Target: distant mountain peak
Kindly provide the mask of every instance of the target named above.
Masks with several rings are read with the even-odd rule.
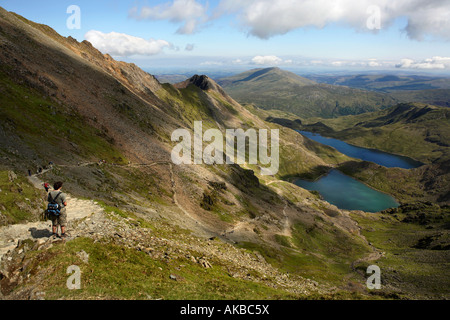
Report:
[[[208,91],[206,90],[216,89],[217,85],[214,81],[207,76],[205,75],[194,75],[194,76],[189,79],[188,78],[189,84],[192,84],[198,87],[203,90]]]
[[[286,70],[284,70],[278,67],[270,67],[266,68],[253,69],[231,77],[224,78],[219,80],[219,84],[225,87],[231,83],[238,84],[242,83],[257,82],[272,82],[270,83],[278,82],[282,82],[285,84],[293,84],[301,86],[315,85],[317,83]]]
[[[254,69],[229,77],[218,79],[218,84],[234,99],[242,104],[253,104],[260,108],[269,110],[274,109],[290,112],[304,118],[315,117],[333,118],[342,115],[357,114],[365,112],[379,110],[393,105],[398,101],[386,94],[366,91],[340,86],[320,84],[310,79],[305,78],[294,73],[277,67]]]
[[[213,80],[207,76],[205,75],[195,75],[190,78],[180,83],[176,84],[175,83],[175,87],[180,88],[185,88],[189,86],[189,85],[193,85],[205,91],[211,91],[209,90],[217,91],[224,95],[225,95],[225,93],[223,89]]]

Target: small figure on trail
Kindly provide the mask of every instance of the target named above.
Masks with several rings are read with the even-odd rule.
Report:
[[[66,233],[67,215],[66,210],[67,204],[66,200],[67,196],[61,191],[63,184],[62,182],[56,182],[54,185],[54,191],[49,192],[48,197],[49,207],[48,205],[48,210],[51,215],[52,225],[52,236],[57,238],[58,234],[58,226],[62,227],[61,228],[61,238],[67,238]]]
[[[28,170],[28,174],[31,178],[32,174],[32,172],[29,168]]]
[[[44,188],[48,194],[50,187],[49,182],[48,184],[47,182],[43,184]]]

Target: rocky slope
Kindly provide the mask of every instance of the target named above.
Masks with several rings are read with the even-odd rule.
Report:
[[[6,205],[1,207],[1,220],[4,224],[37,222],[45,203],[45,194],[25,178],[27,171],[53,163],[53,168],[39,176],[42,181],[64,180],[64,189],[75,199],[94,200],[105,209],[89,218],[78,220],[70,225],[71,240],[64,244],[32,236],[26,242],[12,239],[17,248],[6,255],[1,267],[1,293],[8,298],[37,298],[47,291],[47,298],[139,298],[142,290],[153,292],[152,298],[238,298],[265,297],[296,298],[308,296],[314,291],[320,295],[348,294],[348,283],[364,283],[364,276],[353,272],[352,263],[372,254],[374,250],[360,233],[360,228],[348,212],[339,210],[310,193],[281,179],[289,176],[307,174],[320,168],[336,166],[349,159],[331,149],[307,141],[294,131],[265,121],[227,95],[219,85],[206,76],[195,76],[180,85],[160,84],[153,76],[141,70],[135,65],[117,61],[95,49],[90,43],[62,37],[47,26],[37,24],[0,8],[0,162],[2,187],[0,198]],[[205,128],[280,129],[280,170],[277,176],[261,176],[257,165],[174,165],[169,157],[174,144],[170,139],[173,131],[180,128],[193,129],[194,121],[202,120]],[[89,290],[70,293],[65,286],[67,267],[72,263],[84,263],[76,254],[83,251],[93,257],[83,268]],[[287,271],[296,279],[281,286],[275,285],[287,277]],[[180,286],[173,292],[173,282],[180,279]],[[204,287],[197,285],[202,281],[209,284],[204,296]],[[18,180],[9,178],[8,171],[14,172]],[[368,293],[358,285],[358,295]],[[237,280],[230,280],[228,276],[237,274]],[[317,280],[319,289],[309,279]]]
[[[261,255],[246,252],[221,241],[193,236],[179,230],[175,231],[174,226],[153,218],[150,223],[129,214],[125,216],[120,210],[103,207],[90,201],[75,198],[68,196],[68,219],[69,238],[64,241],[57,238],[49,238],[49,223],[44,221],[34,223],[11,225],[1,229],[0,242],[0,273],[2,277],[0,281],[1,288],[0,295],[7,299],[59,299],[64,297],[53,292],[44,273],[51,273],[44,261],[48,259],[49,252],[60,249],[67,244],[82,242],[82,239],[91,239],[102,247],[112,243],[116,246],[145,256],[148,260],[159,261],[163,264],[169,263],[164,271],[166,280],[176,282],[186,282],[185,278],[176,273],[168,271],[171,262],[178,261],[195,266],[200,270],[205,270],[225,266],[230,277],[260,284],[264,287],[277,289],[293,296],[307,296],[313,294],[333,294],[331,289],[320,286],[317,282],[285,274],[267,263]],[[95,267],[95,261],[89,261],[93,250],[92,245],[83,245],[83,249],[75,253],[83,267]],[[37,188],[41,188],[41,181],[37,175],[29,179]],[[111,292],[107,295],[101,295],[94,298],[124,298]],[[67,255],[67,251],[63,250],[59,255]],[[5,246],[1,244],[3,240],[8,240]],[[145,293],[155,296],[154,292]],[[109,265],[110,261],[101,261]]]

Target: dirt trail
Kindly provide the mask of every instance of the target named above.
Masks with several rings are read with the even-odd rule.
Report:
[[[292,235],[291,230],[291,226],[289,217],[286,212],[286,211],[288,207],[288,203],[289,202],[285,201],[285,206],[283,210],[284,222],[284,226],[281,235],[289,237],[293,236]]]
[[[371,245],[370,246],[374,251],[370,253],[366,256],[357,260],[352,262],[351,265],[351,269],[354,271],[356,271],[356,266],[361,263],[364,262],[374,262],[384,257],[385,255],[385,253]]]
[[[172,162],[167,164],[169,164],[170,174],[171,185],[173,193],[173,202],[184,214],[187,219],[188,220],[184,220],[185,226],[189,227],[191,230],[195,230],[197,235],[210,238],[211,237],[222,237],[211,230],[213,229],[208,227],[196,218],[181,205],[178,200],[178,195],[176,186],[175,175]],[[154,164],[159,164],[158,162]]]
[[[45,238],[51,236],[51,221],[44,222],[35,222],[24,224],[18,224],[0,228],[0,258],[10,250],[15,248],[19,240]],[[197,233],[205,237],[215,237],[222,238],[227,242],[226,234],[236,231],[249,225],[249,221],[243,221],[237,224],[231,231],[220,234],[214,232],[197,219],[180,204],[178,200],[178,195],[176,186],[174,169],[171,162],[162,161],[147,163],[131,163],[124,165],[108,164],[115,166],[132,167],[136,168],[141,167],[152,167],[158,165],[169,165],[171,182],[173,193],[173,202],[185,216],[184,223],[193,230],[197,230]],[[70,236],[70,225],[72,221],[78,220],[99,212],[104,212],[103,208],[91,200],[81,200],[66,193],[68,205],[67,209],[68,223],[69,227],[67,231]],[[52,169],[49,169],[35,175],[29,176],[28,179],[36,189],[43,189],[43,181],[38,177]],[[79,167],[100,164],[97,162],[87,162],[74,165],[58,165],[58,167]],[[288,218],[285,213],[287,206],[283,209],[283,213],[286,219],[283,234],[288,234],[289,226]]]
[[[51,236],[51,224],[50,220],[45,222],[35,222],[24,224],[18,224],[0,228],[0,258],[10,250],[15,248],[19,240],[45,238]],[[72,221],[81,219],[96,213],[103,212],[103,208],[93,201],[80,199],[67,194],[67,218],[69,226]],[[43,182],[39,179],[38,175],[35,175],[28,177],[33,186],[40,189],[43,188]],[[70,236],[70,227],[67,231]],[[45,173],[47,171],[43,171],[41,174]]]
[[[287,208],[288,210],[289,203],[285,200],[284,199],[285,205],[282,212],[284,218],[283,229],[281,233],[281,235],[288,237],[292,237],[290,219],[286,212]],[[269,186],[275,183],[286,183],[286,181],[280,180],[276,180],[270,182],[265,185]],[[275,186],[271,187],[275,189],[276,189],[277,194],[279,194],[284,200],[283,194],[279,188]]]

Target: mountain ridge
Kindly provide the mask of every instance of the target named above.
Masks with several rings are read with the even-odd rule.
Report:
[[[250,70],[241,74],[230,77],[223,79],[219,79],[220,82],[226,86],[230,83],[232,84],[242,82],[252,81],[256,81],[260,80],[265,77],[270,77],[274,75],[285,77],[287,82],[289,83],[288,79],[289,80],[295,81],[296,84],[301,85],[313,85],[318,83],[313,81],[295,74],[281,69],[277,67],[273,67],[269,68],[261,68]]]
[[[278,68],[268,68],[264,69],[254,69],[235,76],[216,80],[234,99],[241,103],[254,104],[259,108],[286,111],[305,118],[316,117],[332,118],[343,115],[363,113],[369,111],[376,111],[394,105],[396,100],[386,94],[340,86],[321,84]]]
[[[44,230],[30,230],[30,240],[2,239],[2,243],[17,244],[0,263],[0,297],[25,299],[45,296],[49,299],[140,299],[181,299],[265,298],[288,299],[356,297],[371,298],[364,285],[366,279],[354,270],[365,266],[378,250],[367,241],[363,231],[367,224],[357,222],[355,217],[365,217],[365,213],[340,210],[319,197],[286,181],[285,177],[305,175],[334,168],[351,160],[332,149],[307,140],[294,131],[265,121],[251,108],[243,107],[206,76],[193,76],[181,87],[161,83],[135,65],[117,61],[95,49],[91,44],[60,36],[48,27],[36,24],[0,9],[0,200],[0,223],[7,225],[37,221],[46,203],[45,192],[36,188],[27,181],[27,169],[36,172],[52,163],[51,169],[38,174],[42,181],[64,181],[64,190],[73,197],[94,200],[105,210],[69,225],[75,237],[64,242],[41,239]],[[205,129],[251,128],[280,130],[280,172],[274,177],[262,177],[258,165],[174,165],[170,158],[174,143],[170,138],[174,130],[182,128],[192,132],[194,121],[202,121]],[[80,266],[86,284],[80,292],[66,289],[67,268],[74,263]],[[385,219],[398,223],[394,217],[373,215],[380,224]],[[400,297],[411,297],[416,293],[399,292]],[[389,298],[390,287],[379,296]],[[427,290],[438,296],[441,291]],[[442,266],[436,263],[436,275]]]
[[[299,234],[313,223],[316,215],[322,216],[320,224],[326,237],[340,237],[339,255],[347,255],[349,247],[353,248],[355,260],[371,249],[360,238],[354,239],[355,223],[346,215],[335,214],[332,218],[312,207],[310,203],[323,202],[319,199],[306,200],[310,193],[290,184],[280,187],[268,183],[278,177],[261,177],[257,165],[176,166],[171,163],[172,132],[179,128],[193,129],[194,121],[203,121],[204,128],[242,128],[279,129],[281,133],[280,175],[304,173],[318,166],[333,165],[346,158],[325,148],[304,144],[301,136],[290,130],[267,123],[237,103],[207,76],[193,76],[185,85],[178,88],[168,84],[161,84],[151,75],[141,70],[135,65],[113,60],[110,56],[102,54],[89,43],[62,37],[49,28],[0,9],[0,114],[0,161],[2,189],[8,188],[16,200],[1,192],[0,197],[8,207],[1,207],[0,221],[9,225],[38,220],[46,201],[43,192],[31,189],[25,178],[26,170],[48,166],[49,161],[53,163],[53,169],[44,173],[41,178],[46,181],[65,181],[65,190],[74,197],[92,199],[101,203],[111,214],[140,221],[139,225],[156,225],[155,229],[176,237],[182,227],[199,239],[217,237],[222,242],[273,251],[274,264],[281,268],[280,261],[285,258],[295,258],[292,253],[282,251],[276,235],[285,232],[285,225],[295,224],[302,228],[286,233]],[[16,264],[3,264],[0,270],[2,274],[1,290],[5,295],[15,283],[9,276]],[[105,250],[113,250],[102,242],[115,235],[109,233],[99,237]],[[221,258],[214,262],[223,267],[236,265]],[[308,276],[294,265],[292,271],[299,275]],[[108,225],[104,218],[96,215],[93,219],[103,221]],[[314,257],[314,263],[322,264],[320,257]],[[103,264],[110,266],[112,262],[106,259]],[[132,247],[130,254],[139,247]],[[7,178],[21,176],[16,180]]]

